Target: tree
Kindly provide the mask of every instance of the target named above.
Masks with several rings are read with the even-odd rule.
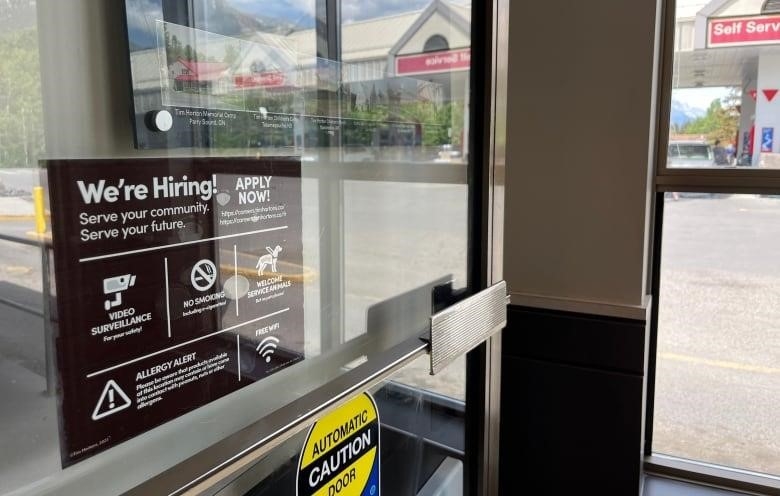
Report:
[[[35,167],[44,147],[44,140],[41,91],[37,34],[34,28],[30,28],[0,35],[0,51],[3,55],[0,59],[0,167]]]
[[[681,132],[684,134],[696,134],[705,135],[709,141],[718,140],[725,143],[729,143],[733,141],[738,129],[739,123],[739,113],[737,109],[738,96],[736,90],[733,90],[725,97],[723,102],[719,99],[713,100],[704,116],[694,120],[682,127]]]
[[[166,45],[166,53],[168,64],[172,64],[184,56],[183,48],[181,42],[176,35],[170,36],[166,29],[165,39]]]
[[[224,63],[232,66],[238,59],[240,54],[238,48],[232,44],[228,44],[225,48],[225,53],[223,59]]]

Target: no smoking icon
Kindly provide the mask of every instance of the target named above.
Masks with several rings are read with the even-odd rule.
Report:
[[[217,280],[217,272],[215,264],[211,260],[203,259],[196,263],[191,272],[191,281],[193,286],[200,291],[205,291],[211,288]]]

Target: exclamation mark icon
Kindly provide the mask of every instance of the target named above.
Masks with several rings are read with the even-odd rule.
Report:
[[[101,394],[92,414],[92,420],[96,421],[107,416],[131,407],[132,401],[114,380],[108,380]]]

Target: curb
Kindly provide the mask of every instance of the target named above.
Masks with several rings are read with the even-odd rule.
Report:
[[[21,214],[19,215],[0,215],[0,221],[36,221],[36,216],[32,214]]]

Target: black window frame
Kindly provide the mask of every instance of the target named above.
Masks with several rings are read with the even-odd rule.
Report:
[[[660,25],[658,33],[659,67],[656,83],[656,120],[652,130],[655,139],[653,153],[653,193],[650,210],[652,216],[650,236],[650,250],[648,283],[654,303],[650,312],[647,369],[646,405],[644,424],[644,471],[649,473],[742,491],[754,492],[764,494],[780,494],[780,481],[772,477],[765,477],[735,469],[658,454],[653,451],[653,433],[656,368],[658,345],[659,292],[661,280],[662,241],[665,194],[682,192],[737,194],[767,194],[780,195],[780,170],[749,168],[719,169],[715,168],[668,168],[667,161],[673,81],[676,22],[676,0],[658,0],[660,4]]]

